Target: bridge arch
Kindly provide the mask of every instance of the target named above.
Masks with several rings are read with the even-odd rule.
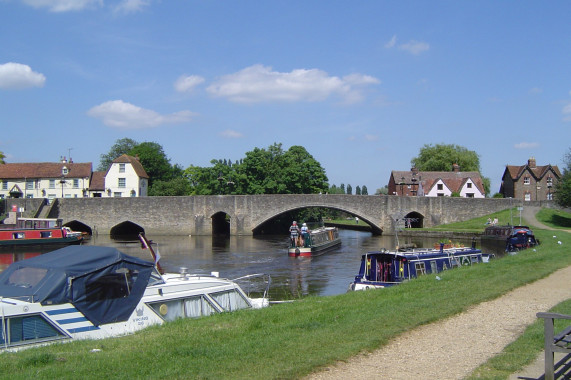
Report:
[[[382,229],[375,224],[369,217],[356,210],[344,207],[334,206],[326,204],[321,204],[319,205],[312,205],[292,206],[281,209],[272,209],[272,213],[266,215],[253,227],[252,231],[253,235],[262,230],[264,225],[274,219],[291,212],[311,208],[318,208],[329,209],[339,211],[358,217],[361,221],[365,222],[371,226],[371,230],[373,234],[380,235],[383,233]],[[293,220],[288,220],[288,228],[291,221]],[[297,222],[303,222],[302,220]]]
[[[145,231],[143,227],[130,221],[125,221],[113,226],[110,230],[110,235],[137,235],[142,232],[144,233]]]
[[[90,235],[93,235],[93,231],[92,228],[85,224],[76,220],[71,220],[73,221],[66,222],[63,226],[69,227],[72,231],[83,232],[84,232]]]
[[[212,235],[230,235],[230,229],[231,219],[230,215],[220,210],[211,216],[212,230]]]
[[[408,224],[407,223],[407,228],[422,228],[424,225],[424,216],[418,212],[414,211],[412,211],[405,215],[405,220],[407,220]]]

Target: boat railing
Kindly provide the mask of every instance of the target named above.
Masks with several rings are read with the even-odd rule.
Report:
[[[269,290],[271,283],[271,278],[270,274],[260,273],[255,274],[251,274],[239,277],[231,280],[233,281],[240,285],[240,286],[246,295],[251,298],[251,294],[261,295],[261,298],[268,299]]]

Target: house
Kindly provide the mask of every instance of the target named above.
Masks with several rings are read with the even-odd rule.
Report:
[[[0,199],[15,198],[63,198],[129,196],[147,196],[148,176],[138,159],[124,154],[115,160],[107,172],[93,172],[91,163],[74,163],[72,159],[67,160],[64,156],[58,163],[43,162],[39,163],[10,163],[0,164]]]
[[[553,200],[553,190],[561,177],[561,173],[558,167],[549,164],[544,166],[537,166],[535,157],[531,157],[528,161],[526,165],[516,166],[507,164],[504,172],[500,189],[500,193],[506,198],[512,198],[526,201]]]
[[[92,163],[75,163],[71,160],[67,161],[64,157],[57,163],[51,163],[47,162],[37,163],[10,163],[0,164],[0,198],[58,198],[83,197],[87,196],[92,170]]]
[[[104,193],[93,192],[93,196],[122,197],[136,197],[147,196],[149,178],[138,158],[124,154],[114,160],[104,176]]]
[[[479,172],[461,172],[458,165],[454,163],[452,171],[448,172],[425,171],[421,172],[414,168],[409,171],[392,171],[389,181],[388,190],[388,195],[411,196],[429,196],[433,197],[442,196],[451,196],[454,194],[467,198],[485,198],[485,191],[481,176]]]

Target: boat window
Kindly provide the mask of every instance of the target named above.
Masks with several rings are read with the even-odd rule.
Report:
[[[240,309],[249,307],[250,306],[248,302],[236,289],[215,293],[209,295],[226,311],[232,311]]]
[[[416,262],[415,265],[415,269],[417,276],[426,274],[425,265],[425,263],[423,262]]]
[[[430,260],[431,272],[432,273],[437,273],[438,271],[437,262],[433,260],[431,262]]]
[[[121,268],[114,273],[95,278],[96,279],[86,281],[85,290],[86,288],[86,298],[88,302],[101,301],[101,300],[110,299],[125,298],[129,296],[131,289],[135,283],[138,275],[138,271],[125,268]]]
[[[34,341],[39,341],[48,340],[67,337],[52,325],[40,315],[30,315],[31,316],[5,318],[4,323],[6,323],[6,338],[0,333],[0,344],[16,345],[26,343],[30,343]]]
[[[24,267],[14,271],[10,276],[7,281],[5,285],[29,288],[33,287],[41,281],[47,273],[47,269],[41,268]]]
[[[40,237],[43,238],[51,238],[52,236],[52,235],[51,231],[41,231],[40,233]]]
[[[25,233],[23,232],[15,232],[17,233],[13,233],[13,239],[24,239],[25,237]]]
[[[185,317],[188,318],[193,318],[210,315],[217,312],[213,305],[202,295],[198,295],[193,297],[149,304],[150,307],[163,318],[167,321],[172,321],[176,319]]]
[[[478,260],[478,256],[476,255],[472,255],[471,258],[472,263],[476,263],[480,262]]]

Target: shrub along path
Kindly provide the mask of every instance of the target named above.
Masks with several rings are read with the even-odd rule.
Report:
[[[494,300],[476,305],[466,311],[450,318],[416,328],[399,336],[382,348],[369,354],[364,354],[311,375],[308,379],[367,379],[376,378],[399,379],[460,379],[467,376],[480,365],[495,355],[501,352],[504,347],[521,335],[527,326],[536,321],[536,313],[548,310],[560,302],[571,298],[571,288],[568,283],[571,276],[571,266],[559,270],[547,277],[512,291]]]

